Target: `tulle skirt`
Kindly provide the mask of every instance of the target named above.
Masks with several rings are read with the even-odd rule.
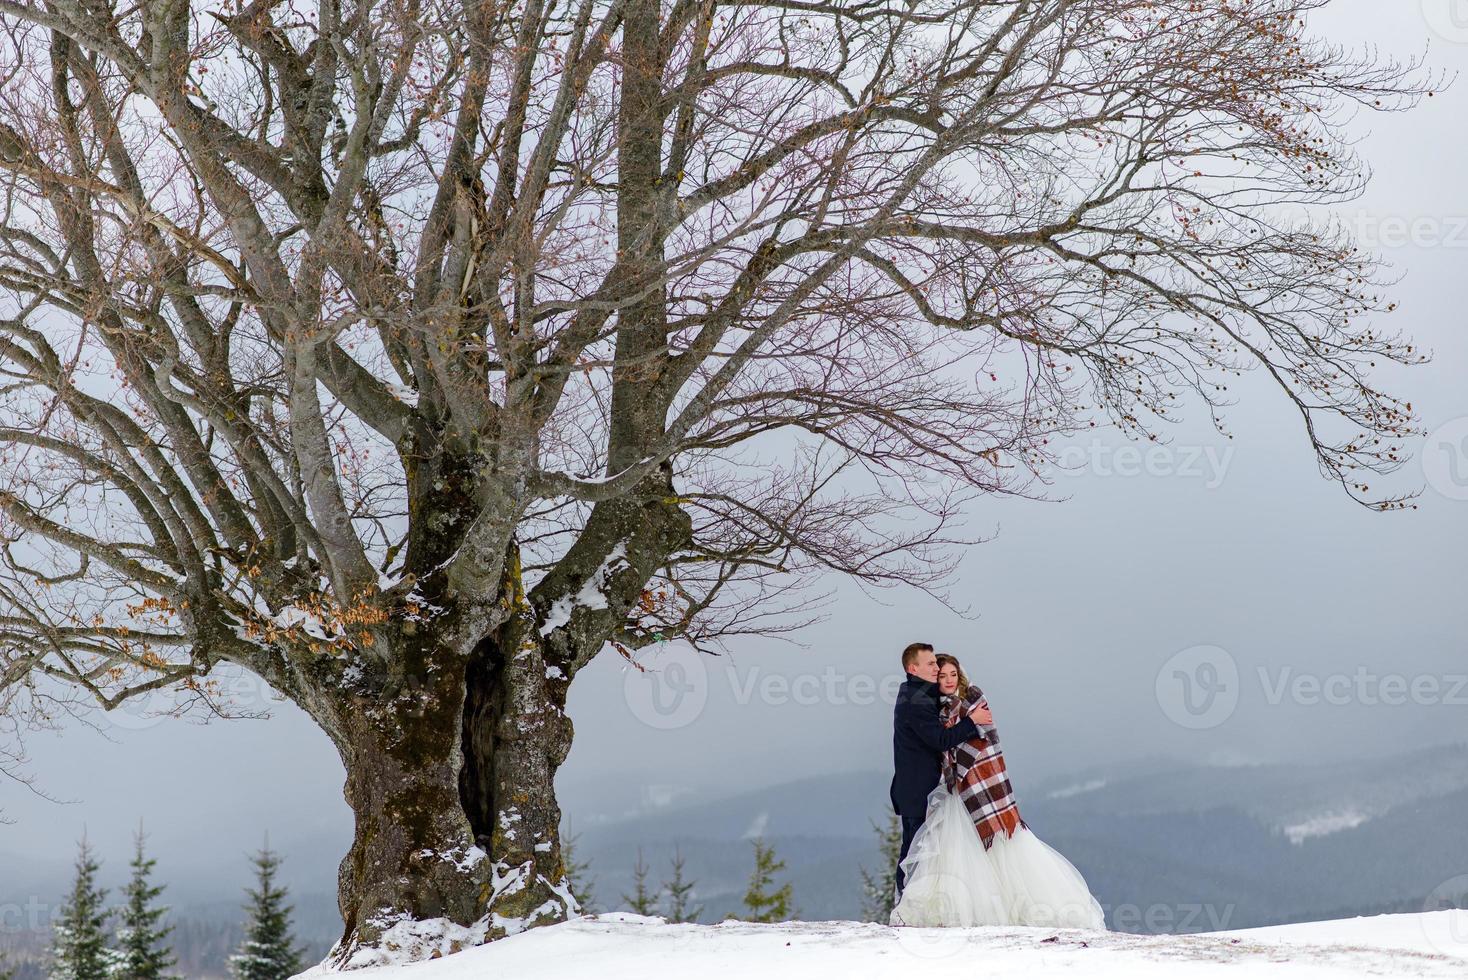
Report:
[[[1023,826],[1007,839],[1001,832],[986,849],[961,799],[941,784],[929,795],[927,815],[901,865],[906,882],[889,924],[915,926],[963,926],[1016,925],[1105,930],[1103,910],[1088,888],[1082,875],[1060,854]]]

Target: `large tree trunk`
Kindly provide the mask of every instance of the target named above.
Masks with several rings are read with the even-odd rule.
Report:
[[[345,795],[355,814],[355,840],[339,871],[339,903],[346,930],[332,958],[338,966],[367,966],[390,958],[423,959],[565,918],[579,910],[566,884],[558,831],[560,813],[554,794],[554,776],[570,748],[572,729],[564,710],[567,681],[563,671],[549,663],[529,616],[517,616],[493,639],[481,643],[467,662],[419,634],[430,627],[410,621],[402,624],[410,668],[370,691],[333,701],[331,730],[347,770]]]
[[[355,711],[346,728],[347,796],[357,816],[356,840],[341,869],[340,898],[346,928],[337,961],[356,965],[375,962],[414,935],[427,935],[431,944],[404,951],[415,960],[559,920],[579,910],[565,880],[554,779],[571,746],[572,726],[563,709],[574,666],[598,650],[661,561],[691,538],[691,522],[674,501],[669,462],[631,495],[600,502],[567,555],[548,575],[552,595],[574,596],[597,569],[607,567],[609,602],[545,638],[524,592],[517,544],[508,542],[497,598],[502,624],[468,652],[442,653],[453,645],[413,631],[433,628],[406,620],[401,678],[417,679],[405,695],[372,698]],[[617,309],[617,363],[612,392],[606,473],[618,473],[645,457],[663,439],[667,403],[656,394],[668,353],[665,289],[651,286],[662,273],[664,230],[659,227],[664,114],[657,0],[632,0],[624,17],[625,91],[619,107],[617,228],[626,266],[641,296]],[[477,479],[488,461],[449,429],[416,432],[417,451],[404,450],[415,529],[406,564],[431,576],[457,553],[465,533],[479,522]],[[499,432],[498,465],[513,472],[514,420]],[[521,433],[520,451],[535,459],[534,435]],[[604,565],[619,547],[622,560]]]
[[[579,908],[567,884],[559,834],[560,813],[553,782],[572,745],[573,725],[564,710],[570,677],[567,665],[555,661],[537,631],[519,590],[509,600],[523,612],[505,625],[496,642],[481,643],[470,663],[462,719],[463,764],[460,781],[460,799],[479,840],[487,847],[497,876],[490,908],[489,939],[561,919]]]

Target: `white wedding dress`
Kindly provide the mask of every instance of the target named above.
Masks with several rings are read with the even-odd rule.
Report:
[[[986,850],[962,800],[941,782],[929,795],[926,817],[901,864],[905,885],[890,917],[890,925],[925,926],[997,926],[1014,925],[1105,930],[1104,912],[1079,872],[1059,853],[1022,825],[1010,838],[999,832]]]

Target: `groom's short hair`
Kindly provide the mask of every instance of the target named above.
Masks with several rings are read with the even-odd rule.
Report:
[[[907,645],[902,654],[902,664],[905,670],[911,667],[916,661],[920,653],[927,651],[933,651],[934,647],[931,644],[918,642]]]

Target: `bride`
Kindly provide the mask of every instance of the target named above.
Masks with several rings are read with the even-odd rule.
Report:
[[[906,880],[890,919],[892,925],[925,926],[1015,925],[1105,929],[1104,913],[1079,872],[1059,853],[1039,839],[1020,818],[993,725],[980,726],[980,736],[944,753],[943,778],[929,795],[925,819],[900,865]],[[953,725],[977,703],[988,705],[980,688],[969,683],[957,659],[946,654],[938,656],[940,709],[945,726]]]

